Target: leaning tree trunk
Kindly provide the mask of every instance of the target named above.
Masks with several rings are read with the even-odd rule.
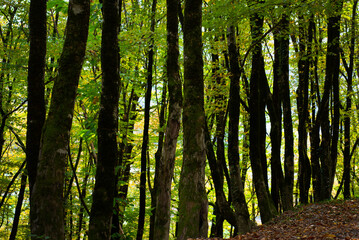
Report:
[[[158,184],[156,196],[156,209],[154,231],[154,239],[169,239],[170,221],[171,190],[171,186],[173,175],[177,140],[180,128],[180,123],[182,108],[182,88],[179,73],[179,69],[178,58],[179,54],[178,43],[178,19],[177,15],[178,9],[178,0],[167,0],[167,71],[169,98],[169,113],[168,117],[164,144],[158,167]]]
[[[67,32],[62,54],[59,61],[58,77],[55,79],[50,107],[47,119],[45,123],[41,139],[39,159],[37,174],[31,197],[33,205],[33,210],[31,214],[32,222],[31,231],[34,240],[39,236],[48,237],[51,239],[64,239],[63,188],[69,141],[76,95],[79,79],[85,54],[88,32],[90,9],[90,1],[86,0],[73,0],[69,2],[67,27],[66,25]]]
[[[102,239],[110,239],[111,235],[111,227],[113,211],[114,192],[116,185],[116,179],[115,168],[118,162],[118,150],[117,143],[118,119],[119,83],[119,65],[118,42],[119,21],[118,0],[104,0],[103,5],[103,15],[104,19],[102,32],[101,55],[102,77],[103,75],[98,126],[97,132],[98,134],[98,159],[96,169],[96,181],[93,193],[93,202],[91,210],[89,229],[89,240]]]
[[[205,123],[204,104],[204,91],[203,70],[202,47],[202,0],[185,0],[184,28],[184,93],[183,116],[184,148],[183,146],[183,162],[180,180],[179,191],[179,212],[178,233],[177,240],[183,240],[192,237],[207,237],[208,225],[207,221],[208,205],[205,184],[205,164],[206,162],[204,134]]]

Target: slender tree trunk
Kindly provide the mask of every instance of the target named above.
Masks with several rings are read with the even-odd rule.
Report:
[[[111,235],[111,227],[114,205],[113,205],[116,180],[115,168],[118,163],[118,147],[117,143],[118,119],[118,112],[119,90],[120,83],[119,74],[118,34],[119,30],[119,4],[118,0],[104,0],[103,5],[103,14],[104,20],[103,24],[101,48],[101,57],[102,75],[103,75],[99,117],[97,133],[98,133],[98,158],[96,172],[96,181],[93,193],[93,202],[91,210],[89,229],[89,240],[104,239],[110,239]]]
[[[160,161],[158,166],[158,186],[156,196],[156,210],[154,230],[154,239],[169,239],[170,221],[171,190],[171,186],[173,175],[177,140],[180,128],[180,123],[182,108],[182,88],[179,73],[179,68],[178,59],[179,55],[178,42],[178,19],[177,15],[178,11],[178,0],[167,0],[167,79],[169,95],[169,113],[167,123],[164,146],[161,155]]]
[[[165,133],[162,129],[164,128],[165,124],[165,113],[167,110],[167,87],[165,86],[162,91],[162,94],[161,105],[159,113],[159,127],[161,130],[159,131],[158,142],[158,146],[157,150],[155,154],[155,169],[154,186],[151,190],[150,188],[151,194],[151,210],[150,223],[149,240],[153,240],[154,238],[154,228],[156,211],[157,199],[157,191],[159,183],[159,173],[160,167],[159,169],[161,155],[163,150],[164,141],[164,137]]]
[[[206,163],[204,131],[205,125],[204,102],[203,60],[202,57],[202,0],[185,0],[184,28],[184,93],[183,116],[184,148],[183,146],[183,162],[180,180],[179,191],[179,205],[178,240],[183,240],[189,237],[207,237],[208,227],[207,217],[208,211],[208,205],[205,184],[205,163]]]
[[[271,126],[270,136],[271,140],[271,172],[272,176],[271,181],[271,196],[273,200],[275,206],[278,212],[280,209],[280,189],[283,184],[284,179],[283,172],[281,164],[281,152],[282,130],[282,114],[280,94],[279,85],[279,77],[280,71],[278,71],[279,66],[278,55],[278,33],[275,33],[274,44],[274,51],[275,57],[273,65],[273,95],[268,90],[269,97],[267,98],[271,98],[271,103],[267,100],[268,111],[270,116]]]
[[[64,239],[63,198],[63,188],[65,169],[67,158],[69,139],[70,132],[78,83],[81,71],[86,48],[88,32],[90,9],[90,1],[86,0],[74,0],[69,2],[68,19],[66,28],[67,32],[62,54],[59,61],[59,69],[57,77],[54,84],[50,108],[46,122],[42,133],[38,167],[36,179],[31,196],[31,200],[34,204],[31,216],[32,222],[31,231],[35,240],[37,236],[49,237],[53,239]]]
[[[282,32],[279,38],[279,64],[278,68],[279,74],[279,91],[281,100],[283,108],[283,118],[284,134],[285,142],[284,165],[284,173],[285,171],[284,183],[281,188],[281,199],[284,211],[288,210],[293,208],[293,197],[294,175],[294,153],[293,148],[294,143],[293,130],[291,110],[290,91],[289,80],[289,17],[284,13],[280,21],[281,21],[281,26]]]
[[[319,125],[318,120],[319,114],[317,117],[317,108],[316,101],[320,106],[321,100],[319,93],[318,74],[318,58],[320,43],[317,39],[317,31],[314,27],[315,45],[315,53],[314,64],[313,68],[314,68],[313,73],[314,77],[311,78],[311,109],[312,117],[310,133],[311,168],[312,172],[312,179],[313,189],[314,201],[319,201],[321,193],[321,172],[319,159],[320,155],[319,149],[320,143]]]
[[[306,42],[304,30],[305,32],[304,16],[300,17],[299,38],[299,54],[300,58],[298,62],[299,82],[297,90],[297,108],[299,120],[298,129],[298,141],[299,163],[299,177],[298,175],[299,186],[300,202],[304,204],[308,203],[311,174],[309,158],[307,154],[307,125],[309,122],[308,116],[309,82],[309,74],[310,60],[312,51],[313,29],[313,17],[311,16],[308,28],[308,38]]]
[[[217,159],[214,158],[216,164],[213,167],[213,169],[210,167],[212,171],[218,170],[218,180],[214,179],[213,178],[213,182],[217,181],[220,189],[222,195],[223,203],[224,203],[226,199],[223,191],[224,179],[224,167],[226,167],[225,148],[224,139],[225,135],[226,117],[226,108],[227,102],[226,100],[227,96],[224,92],[225,86],[225,79],[220,76],[219,65],[219,58],[218,54],[212,54],[212,62],[213,66],[212,70],[215,80],[215,87],[216,91],[215,102],[219,105],[218,109],[215,114],[216,120],[216,133],[215,137],[217,145],[216,152]],[[217,196],[218,194],[216,189],[216,202],[214,212],[215,216],[216,214],[215,224],[211,230],[211,237],[223,237],[223,221],[224,223],[223,211],[221,211],[221,201],[219,201]],[[207,158],[209,162],[208,145],[212,143],[210,137],[206,135],[206,148]],[[230,182],[228,182],[229,194],[231,194],[230,186]]]
[[[24,174],[23,172],[21,179],[21,185],[20,189],[16,206],[12,229],[11,232],[9,239],[10,240],[14,240],[16,239],[16,235],[18,230],[18,226],[21,212],[22,205],[23,203],[25,190],[26,186],[27,178],[27,174]]]
[[[150,26],[151,34],[150,45],[148,54],[147,81],[145,99],[144,127],[141,154],[141,163],[140,186],[140,205],[138,221],[138,226],[136,240],[142,240],[144,229],[145,218],[146,202],[146,173],[147,167],[146,167],[148,147],[149,138],[148,134],[150,117],[150,107],[152,86],[153,72],[153,60],[154,52],[153,48],[154,40],[153,36],[155,28],[155,17],[157,0],[153,0],[152,4],[151,17],[151,28]]]
[[[84,213],[84,206],[81,205],[78,216],[78,228],[77,240],[80,240],[81,238],[81,233],[84,223],[83,225],[84,219],[83,217]],[[81,193],[81,197],[85,198],[86,196],[87,184],[89,176],[89,173],[86,173],[85,178],[84,176],[83,183]]]
[[[330,63],[325,67],[333,68],[332,71],[328,72],[328,68],[326,73],[331,75],[332,79],[333,88],[333,99],[334,115],[332,119],[331,133],[332,137],[330,153],[331,154],[330,179],[329,185],[330,197],[334,182],[335,175],[337,163],[338,151],[339,128],[340,122],[340,111],[341,103],[339,97],[339,90],[340,83],[339,79],[340,67],[340,25],[341,13],[343,6],[343,0],[329,0],[336,5],[332,7],[336,10],[335,16],[329,18],[329,24],[332,23],[332,26],[328,26],[328,42],[331,38],[330,35],[334,34],[333,39],[333,48],[330,48],[331,57],[335,57],[331,60],[327,59]],[[329,43],[328,48],[331,47]]]
[[[230,85],[229,108],[229,121],[228,144],[228,158],[231,182],[231,190],[233,205],[236,213],[237,219],[236,227],[239,234],[244,234],[250,230],[249,214],[243,187],[244,185],[241,178],[241,170],[239,164],[239,141],[238,130],[240,110],[240,104],[239,100],[240,96],[240,73],[236,43],[235,29],[234,26],[230,26],[228,30],[228,49],[230,65],[231,80]]]
[[[261,215],[262,223],[266,223],[277,214],[277,212],[270,195],[267,183],[268,180],[266,172],[267,170],[265,150],[265,139],[266,135],[265,116],[265,91],[262,86],[267,85],[267,81],[264,68],[264,61],[262,53],[262,47],[260,43],[257,43],[253,49],[252,58],[252,68],[250,82],[250,99],[249,103],[250,115],[250,156],[253,174],[253,179]],[[251,18],[251,28],[252,42],[255,43],[262,36],[263,18],[257,14],[254,14]]]

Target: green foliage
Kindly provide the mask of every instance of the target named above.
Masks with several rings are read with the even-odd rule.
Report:
[[[321,98],[324,87],[327,40],[327,1],[267,0],[259,4],[248,1],[207,0],[203,4],[203,43],[205,94],[205,111],[211,132],[212,141],[216,150],[216,115],[227,111],[230,77],[227,60],[227,29],[230,24],[236,26],[239,60],[242,71],[240,86],[243,103],[248,105],[248,82],[250,78],[251,44],[249,18],[254,12],[265,16],[264,32],[268,33],[261,39],[270,89],[272,92],[274,46],[272,30],[281,14],[287,14],[290,22],[290,87],[294,130],[298,128],[298,113],[296,104],[298,81],[298,61],[310,59],[310,81],[318,85],[318,90],[309,88],[310,103],[308,133],[311,133],[315,117],[311,113],[318,110],[318,92]],[[131,155],[125,158],[131,163],[130,182],[119,180],[119,186],[129,184],[127,199],[118,199],[123,205],[123,228],[125,235],[122,239],[134,239],[136,234],[138,212],[140,152],[143,124],[143,111],[148,62],[146,58],[149,47],[149,39],[153,35],[155,53],[153,98],[151,104],[150,143],[148,152],[150,181],[153,188],[155,167],[155,155],[158,145],[158,136],[166,127],[159,127],[159,113],[162,92],[166,83],[166,59],[167,55],[166,36],[166,2],[161,0],[158,5],[155,33],[149,32],[150,10],[146,1],[123,1],[121,25],[121,31],[119,35],[121,87],[118,142],[127,146],[133,145]],[[7,116],[2,134],[5,140],[1,150],[0,167],[0,201],[4,195],[6,188],[26,157],[20,146],[19,139],[25,143],[26,131],[27,65],[29,50],[29,34],[28,23],[29,1],[4,0],[0,4],[0,113],[0,122]],[[86,56],[78,90],[71,136],[70,150],[73,163],[77,156],[80,139],[83,139],[83,148],[76,171],[80,189],[84,194],[81,201],[76,181],[72,182],[70,193],[72,198],[66,202],[66,235],[85,237],[88,226],[89,216],[82,208],[84,202],[89,208],[92,202],[97,150],[97,121],[100,104],[100,97],[102,73],[101,68],[101,30],[103,21],[100,3],[94,1],[91,5],[91,16]],[[349,62],[349,53],[350,37],[354,30],[351,26],[353,1],[345,1],[341,21],[341,45],[342,55],[340,85],[341,121],[348,115],[351,120],[351,148],[359,135],[357,127],[359,123],[358,107],[359,103],[358,73],[354,72],[353,91],[347,94],[347,81],[346,70],[343,61]],[[68,0],[49,0],[47,4],[48,18],[48,29],[46,77],[47,101],[49,103],[54,78],[57,74],[58,60],[62,51],[67,17]],[[245,195],[251,214],[251,219],[255,220],[259,214],[255,192],[252,185],[252,172],[247,157],[249,149],[244,143],[244,137],[249,134],[244,124],[248,119],[246,109],[241,106],[239,135],[241,167],[248,170],[245,177]],[[11,187],[4,204],[0,209],[0,239],[7,239],[10,235],[21,179],[17,179]],[[178,218],[178,192],[183,150],[183,134],[181,129],[177,146],[175,168],[172,187],[171,222],[170,238],[175,239],[176,222]],[[309,22],[312,17],[315,24],[315,32],[311,54],[303,57],[298,51],[300,33],[307,39]],[[30,232],[28,224],[29,212],[29,193],[27,189],[17,235],[17,239],[28,239]],[[353,151],[351,176],[352,182],[352,196],[359,197],[359,179],[357,175],[359,150]],[[342,152],[339,151],[333,195],[338,191],[341,182],[344,169]],[[212,177],[207,166],[206,171],[206,183],[209,202],[215,203],[215,194]],[[149,237],[150,195],[147,191],[146,227],[145,238]],[[183,61],[183,32],[180,24],[180,66],[182,79]],[[67,167],[65,189],[69,189],[69,181],[74,175],[69,163]],[[296,179],[298,174],[297,145],[298,135],[295,130],[295,165]],[[346,97],[351,97],[353,102],[351,109],[345,111]],[[225,237],[229,237],[231,227],[225,222],[224,229]],[[340,132],[339,149],[343,149],[344,134]],[[267,158],[270,159],[270,138],[267,137]],[[229,191],[227,180],[224,180],[224,191],[228,198]],[[82,227],[78,232],[80,220],[81,208],[83,212]],[[227,149],[228,134],[226,129],[224,142]],[[209,220],[216,217],[210,207]],[[125,166],[119,166],[116,171],[123,172]],[[218,55],[218,60],[213,62],[212,55]],[[356,41],[358,23],[355,21]],[[269,117],[266,131],[270,131]],[[356,58],[354,68],[359,67]],[[218,96],[225,96],[220,101]],[[359,49],[355,45],[355,53]],[[14,132],[20,137],[15,137]]]

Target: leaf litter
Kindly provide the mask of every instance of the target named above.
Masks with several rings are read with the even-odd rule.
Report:
[[[281,214],[268,223],[258,226],[249,233],[226,240],[249,240],[253,239],[266,240],[274,239],[278,240],[295,239],[326,239],[330,240],[332,239],[359,240],[359,200],[344,200],[339,201],[335,201],[311,204],[301,206],[297,207],[293,210],[287,211]],[[207,240],[219,240],[222,238],[211,238]]]

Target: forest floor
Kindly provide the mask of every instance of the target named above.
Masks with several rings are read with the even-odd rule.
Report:
[[[232,240],[244,240],[257,239],[264,240],[275,239],[279,240],[292,239],[359,239],[359,200],[336,201],[328,202],[307,205],[298,207],[291,211],[287,211],[266,224],[259,226],[250,233],[232,238]]]

